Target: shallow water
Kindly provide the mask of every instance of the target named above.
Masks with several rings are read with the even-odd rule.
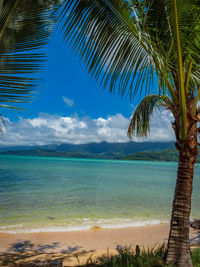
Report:
[[[95,225],[103,227],[121,227],[137,225],[154,224],[169,221],[176,177],[177,163],[140,161],[105,160],[61,158],[12,156],[0,156],[0,232],[25,232],[54,231],[88,229]],[[200,217],[200,166],[195,168],[195,177],[192,204],[192,218]]]

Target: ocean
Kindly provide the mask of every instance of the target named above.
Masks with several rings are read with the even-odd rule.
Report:
[[[171,207],[173,199],[177,168],[177,163],[171,162],[134,161],[118,160],[87,159],[69,158],[15,156],[0,155],[0,232],[9,233],[34,232],[67,231],[90,229],[95,226],[106,228],[117,228],[170,222]],[[191,219],[200,218],[200,166],[196,165],[195,170],[194,187],[192,201],[192,210]]]

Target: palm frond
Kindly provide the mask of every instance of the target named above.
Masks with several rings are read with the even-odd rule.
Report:
[[[181,49],[183,56],[183,62],[189,58],[197,59],[199,63],[199,49],[200,49],[199,45],[200,31],[199,33],[200,25],[200,2],[197,0],[167,0],[166,3],[167,12],[171,29],[173,45],[173,49],[176,50],[177,48],[177,38],[180,38]],[[176,31],[176,17],[174,5],[176,5],[177,9],[178,24],[179,32],[179,36],[177,36]]]
[[[144,85],[148,94],[153,83],[154,70],[154,66],[151,61],[152,59],[151,54],[152,52],[150,48],[151,44],[145,35],[138,30],[138,26],[133,22],[136,18],[129,5],[128,1],[118,0],[70,0],[66,1],[61,13],[61,21],[63,24],[63,31],[65,39],[71,43],[75,51],[79,52],[80,56],[83,60],[92,76],[97,80],[99,80],[104,87],[108,87],[114,92],[116,87],[121,95],[125,95],[126,90],[132,98],[140,89]],[[146,83],[147,79],[150,82]]]
[[[155,81],[155,75],[158,80],[162,79],[162,86],[159,87],[159,95],[169,91],[174,102],[176,102],[176,81],[173,77],[177,77],[176,70],[176,63],[177,57],[174,30],[173,12],[169,8],[171,0],[165,1],[152,1],[148,0],[142,1],[132,0],[128,1],[120,0],[65,0],[63,8],[61,12],[61,20],[63,24],[63,30],[65,39],[71,43],[73,48],[80,56],[84,61],[90,73],[96,80],[100,80],[104,87],[108,86],[112,92],[117,88],[119,93],[123,96],[127,92],[132,98],[143,89],[146,95],[149,93],[155,93],[152,86]],[[184,53],[186,61],[184,60],[185,68],[191,57],[200,53],[197,43],[200,31],[196,32],[199,26],[197,6],[197,1],[192,0],[191,9],[191,13],[189,7],[189,0],[184,4],[178,3],[178,15],[183,13],[189,9],[190,14],[186,14],[188,19],[181,33],[181,40],[185,40],[189,33],[190,24],[192,24],[192,20],[196,19],[195,25],[192,29],[191,37],[195,37],[189,45],[187,40],[187,47]],[[194,67],[191,76],[195,79],[200,79],[194,71]],[[184,0],[175,0],[179,3]],[[191,23],[186,27],[188,21]],[[180,19],[182,24],[181,14]],[[194,52],[189,53],[190,50]]]
[[[0,5],[0,103],[22,103],[30,100],[32,91],[35,87],[37,83],[36,79],[30,78],[32,73],[37,72],[45,58],[44,52],[36,52],[36,49],[42,48],[48,41],[53,25],[54,18],[53,13],[58,4],[56,0],[52,0],[48,1],[44,0],[28,0],[30,1],[22,0],[1,0]],[[6,106],[2,104],[1,107]]]
[[[150,119],[152,115],[155,108],[160,108],[158,107],[163,106],[168,109],[172,110],[173,106],[173,104],[170,98],[166,95],[167,96],[157,95],[148,95],[141,101],[134,112],[133,116],[132,116],[130,124],[129,123],[128,133],[127,133],[130,138],[134,135],[139,136],[147,136],[147,135],[150,131]]]
[[[187,135],[186,124],[187,126],[187,100],[195,97],[200,86],[200,72],[199,68],[200,62],[200,0],[169,0],[163,1],[141,0],[64,0],[65,4],[61,12],[61,20],[63,24],[63,30],[65,39],[70,42],[75,51],[80,54],[88,69],[91,74],[96,80],[100,80],[104,87],[109,87],[112,93],[117,89],[122,96],[126,93],[133,98],[137,93],[140,96],[152,95],[156,94],[169,96],[174,106],[178,107],[176,111],[181,123],[181,128],[180,138],[184,139]],[[146,126],[141,117],[141,125],[144,124],[143,131],[142,127],[138,126],[138,134],[146,135],[148,131],[148,119]]]

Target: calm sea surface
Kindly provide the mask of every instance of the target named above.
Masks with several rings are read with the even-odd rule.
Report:
[[[121,227],[138,225],[153,224],[161,222],[169,221],[176,177],[177,164],[164,162],[132,161],[59,158],[11,156],[0,156],[0,232],[25,232],[54,231],[88,229],[97,225],[103,227]],[[200,218],[200,166],[195,166],[195,177],[192,204],[192,218]]]

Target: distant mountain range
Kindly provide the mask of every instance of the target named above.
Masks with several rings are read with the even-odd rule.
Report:
[[[138,142],[116,143],[112,143],[103,142],[99,143],[92,143],[75,145],[71,144],[66,144],[39,146],[30,147],[26,146],[6,147],[0,149],[0,154],[15,155],[43,156],[64,157],[70,157],[93,158],[102,158],[139,159],[149,159],[156,155],[156,153],[162,153],[162,151],[170,148],[172,152],[174,147],[174,142]],[[169,153],[168,149],[166,153],[165,151],[165,155]],[[168,160],[173,157],[168,156]]]

